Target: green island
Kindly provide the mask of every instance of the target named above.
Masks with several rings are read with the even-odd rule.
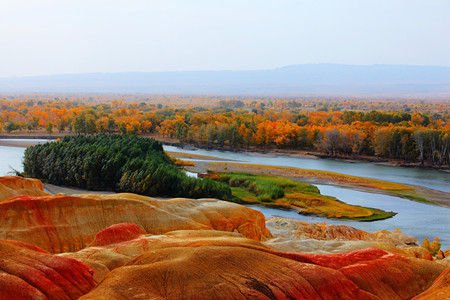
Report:
[[[257,204],[276,208],[287,209],[293,209],[302,214],[311,215],[309,214],[330,218],[349,219],[363,221],[371,221],[389,218],[396,214],[377,209],[347,204],[334,197],[322,195],[317,187],[311,184],[306,183],[283,177],[276,176],[258,175],[242,173],[207,173],[204,177],[228,184],[231,188],[233,200],[239,203],[252,204]]]
[[[227,200],[231,198],[230,188],[225,184],[211,180],[194,178],[190,177],[175,164],[174,160],[165,154],[161,143],[155,140],[131,135],[100,134],[89,136],[69,136],[55,142],[31,146],[26,149],[24,159],[24,176],[37,178],[51,184],[100,191],[105,190],[135,193],[150,196],[199,198],[212,197]]]

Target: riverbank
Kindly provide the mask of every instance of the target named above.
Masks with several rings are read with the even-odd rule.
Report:
[[[38,138],[34,138],[32,139],[0,139],[0,146],[13,147],[28,147],[47,142],[49,140],[47,139]]]
[[[400,160],[388,159],[375,156],[361,155],[338,155],[334,156],[319,152],[316,151],[306,150],[282,149],[274,147],[265,147],[251,146],[247,148],[235,148],[227,146],[219,147],[221,146],[211,146],[196,144],[178,142],[174,142],[173,139],[168,139],[158,136],[149,136],[162,142],[167,145],[173,146],[185,149],[193,150],[198,149],[208,150],[227,151],[237,153],[256,154],[260,154],[276,156],[284,156],[296,158],[300,158],[319,159],[344,161],[350,163],[365,162],[390,166],[397,167],[401,167],[427,169],[449,171],[450,173],[450,166],[440,166],[432,165],[427,162],[423,164],[419,162],[409,162]]]
[[[115,194],[115,192],[111,191],[93,191],[77,188],[71,187],[59,186],[51,184],[46,183],[45,185],[44,183],[45,191],[51,194],[59,194],[72,195],[93,194],[93,193],[98,194]]]
[[[227,151],[238,153],[252,153],[272,155],[280,155],[292,157],[335,160],[345,161],[350,163],[355,162],[367,162],[397,167],[401,167],[442,170],[450,172],[450,166],[440,166],[432,165],[427,162],[423,164],[419,162],[409,162],[400,160],[388,159],[375,156],[361,155],[341,155],[333,156],[320,152],[308,150],[286,149],[282,149],[270,146],[250,146],[246,148],[237,148],[229,146],[213,146],[194,143],[184,143],[175,138],[165,137],[158,134],[142,134],[141,136],[155,139],[167,145],[193,150],[198,149],[210,150]],[[34,132],[30,133],[6,134],[0,135],[0,146],[17,146],[1,140],[6,139],[55,139],[67,136],[75,135],[75,133],[69,132],[46,134],[43,132]],[[29,144],[29,146],[34,144]]]

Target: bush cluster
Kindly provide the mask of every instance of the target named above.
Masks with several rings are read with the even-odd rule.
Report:
[[[269,179],[265,179],[261,176],[257,176],[248,174],[243,174],[235,173],[233,174],[225,174],[221,176],[219,180],[227,183],[232,187],[239,187],[243,188],[252,193],[256,195],[258,200],[264,202],[269,202],[276,199],[283,198],[285,194],[282,184]]]

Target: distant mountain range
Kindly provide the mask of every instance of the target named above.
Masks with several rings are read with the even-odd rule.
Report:
[[[53,93],[126,93],[205,95],[281,96],[319,96],[416,97],[450,97],[450,67],[429,66],[391,65],[351,65],[329,64],[306,64],[289,66],[273,69],[245,71],[206,71],[95,73],[23,77],[0,78],[0,93],[28,93],[32,92]]]

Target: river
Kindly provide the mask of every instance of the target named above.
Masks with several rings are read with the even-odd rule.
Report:
[[[357,191],[351,189],[328,185],[316,185],[324,195],[330,195],[350,204],[372,207],[394,212],[398,215],[388,219],[372,222],[364,222],[326,219],[318,217],[301,215],[293,211],[288,211],[258,206],[251,207],[264,213],[266,217],[277,216],[302,220],[310,222],[324,222],[339,225],[347,225],[364,230],[371,231],[386,229],[391,230],[398,228],[404,232],[417,238],[421,241],[425,238],[432,239],[436,236],[440,237],[444,249],[450,248],[450,209],[438,206],[420,203],[397,197],[380,194]],[[443,191],[450,192],[450,173],[438,170],[397,167],[363,162],[349,162],[340,160],[305,158],[286,156],[280,156],[252,153],[242,153],[226,151],[197,149],[199,150],[192,150],[171,146],[164,146],[167,151],[213,156],[223,159],[233,160],[242,162],[276,166],[283,166],[330,171],[357,176],[373,178],[421,186]]]
[[[389,211],[395,211],[397,215],[389,219],[372,222],[363,222],[327,219],[313,216],[305,216],[292,211],[287,211],[257,206],[252,207],[264,213],[266,217],[278,216],[314,222],[326,222],[332,224],[348,225],[357,228],[370,231],[385,229],[392,230],[396,228],[421,240],[426,237],[431,239],[435,236],[440,236],[444,250],[450,247],[450,209],[442,207],[415,202],[397,197],[357,191],[350,189],[327,185],[317,185],[322,194],[334,196],[347,203],[378,208]],[[352,163],[344,161],[283,156],[274,156],[258,154],[241,153],[212,150],[187,150],[171,146],[164,146],[167,151],[181,152],[215,156],[220,158],[267,165],[297,167],[333,171],[358,176],[362,176],[418,185],[450,192],[450,174],[436,170],[427,170],[393,167],[367,163]],[[21,171],[24,148],[0,146],[0,175],[5,175],[13,169]]]
[[[298,157],[282,155],[274,155],[254,153],[224,151],[199,149],[197,150],[190,150],[172,146],[164,146],[165,150],[169,151],[214,156],[224,159],[234,160],[249,163],[278,166],[283,166],[319,170],[331,171],[351,175],[378,179],[395,182],[421,186],[443,191],[450,193],[450,173],[441,170],[399,167],[366,162],[350,162],[342,160],[330,159],[318,159],[306,157]]]
[[[24,147],[18,147],[0,146],[0,175],[8,175],[12,174],[13,170],[23,171],[22,159],[23,160]]]

